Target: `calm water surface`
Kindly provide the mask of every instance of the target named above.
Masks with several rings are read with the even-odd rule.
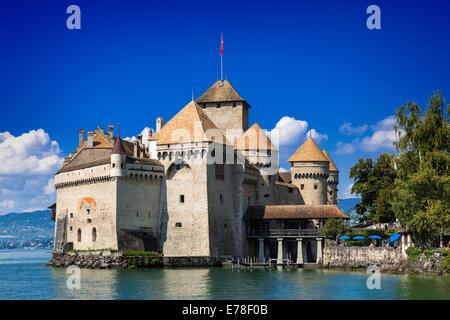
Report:
[[[429,275],[401,275],[381,274],[381,290],[369,290],[366,286],[367,274],[363,272],[311,269],[273,270],[234,270],[226,268],[160,269],[136,270],[95,270],[81,269],[81,290],[70,290],[66,288],[66,282],[70,274],[66,273],[66,269],[45,267],[45,263],[51,258],[50,250],[0,250],[0,299],[210,299],[443,299],[450,300],[450,277]]]

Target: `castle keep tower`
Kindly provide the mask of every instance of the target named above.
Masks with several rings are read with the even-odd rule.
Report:
[[[327,190],[327,180],[329,176],[329,161],[319,148],[312,138],[308,138],[305,142],[291,157],[288,161],[291,162],[292,167],[291,169],[292,183],[297,185],[304,203],[304,204],[313,206],[324,205],[328,203]]]
[[[337,190],[338,192],[337,186],[339,182],[339,171],[334,163],[331,159],[329,155],[326,150],[323,150],[323,153],[325,156],[329,161],[329,177],[327,183],[327,190],[328,204],[331,204],[336,205],[337,203]]]
[[[250,106],[237,92],[231,84],[226,80],[220,80],[215,83],[196,100],[197,104],[203,109],[203,111],[222,132],[225,136],[227,129],[235,132],[234,135],[239,138],[248,128],[248,109]],[[228,136],[227,136],[231,143],[235,141]]]

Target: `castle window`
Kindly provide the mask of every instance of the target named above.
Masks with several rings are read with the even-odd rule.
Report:
[[[73,213],[70,213],[70,218],[73,218]]]
[[[333,193],[332,191],[329,192],[331,196]]]
[[[115,168],[115,163],[113,163],[112,166],[112,168]]]
[[[224,180],[224,164],[217,164],[216,162],[215,167],[215,173],[216,179]]]
[[[184,195],[180,195],[179,200],[180,203],[184,203],[184,202],[185,198],[184,200]]]
[[[93,228],[92,231],[92,241],[95,242],[97,237],[97,232],[96,228]]]
[[[316,183],[314,186],[315,191],[318,187],[318,185]]]
[[[219,196],[220,204],[223,205],[224,203],[223,196],[221,193]]]
[[[267,198],[271,195],[268,194],[264,194],[264,198]]]
[[[182,227],[182,223],[181,222],[177,222],[175,225],[175,227],[179,228]]]
[[[81,229],[78,229],[77,234],[77,241],[80,242],[81,242]]]
[[[90,208],[86,209],[86,214],[89,215],[90,213],[90,209],[88,209]]]
[[[124,167],[122,162],[121,164],[121,168],[123,168]]]
[[[304,190],[304,184],[301,184],[301,190]]]
[[[139,217],[139,212],[137,211],[136,213],[136,217]]]
[[[91,219],[87,219],[87,223],[91,223],[93,221]]]
[[[271,156],[271,150],[267,150],[267,155],[270,156]]]
[[[70,227],[70,231],[73,231],[73,227],[71,225]]]

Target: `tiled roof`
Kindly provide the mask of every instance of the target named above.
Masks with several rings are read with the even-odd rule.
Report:
[[[164,144],[184,143],[193,142],[210,142],[215,141],[220,143],[227,144],[225,137],[221,133],[220,131],[198,105],[197,103],[192,101],[188,104],[171,119],[156,135],[149,137],[149,140],[157,140],[157,145]]]
[[[329,161],[329,171],[332,172],[339,172],[339,171],[329,155],[326,150],[324,150],[322,151],[325,156]]]
[[[235,150],[277,150],[273,145],[270,140],[262,129],[256,122],[255,124],[248,129],[239,139],[237,139],[234,145]]]
[[[348,219],[349,217],[343,213],[336,205],[322,205],[318,206],[296,205],[277,205],[273,206],[250,206],[247,210],[244,216],[244,219],[249,220],[258,220],[262,219],[265,220],[288,219],[308,219],[331,218],[337,218]]]
[[[325,156],[317,145],[312,138],[308,138],[298,150],[290,157],[288,161],[291,162],[298,162],[319,161],[324,161],[328,162],[329,161]]]
[[[119,137],[115,139],[114,146],[112,150],[112,154],[127,154],[122,143],[122,139]]]
[[[280,180],[281,181],[287,183],[291,183],[292,181],[291,176],[291,172],[278,172],[278,173]]]
[[[198,103],[221,102],[245,101],[237,92],[231,84],[226,80],[220,80],[216,82],[199,97],[196,101]]]

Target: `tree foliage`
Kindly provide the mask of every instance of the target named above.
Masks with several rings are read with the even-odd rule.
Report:
[[[392,208],[400,223],[408,228],[413,234],[414,239],[420,243],[428,245],[433,238],[442,234],[444,230],[449,229],[450,217],[450,177],[449,173],[450,157],[449,153],[450,145],[450,124],[448,119],[450,107],[449,105],[444,112],[444,99],[441,92],[436,92],[430,97],[428,105],[423,115],[420,107],[415,103],[408,102],[407,106],[402,106],[396,110],[397,124],[395,128],[401,135],[399,141],[394,144],[400,153],[395,161],[398,175],[392,194]]]
[[[393,184],[396,177],[396,173],[393,166],[393,156],[387,153],[382,153],[374,163],[371,158],[361,159],[350,170],[350,176],[355,182],[351,191],[361,196],[361,200],[356,206],[356,212],[362,216],[364,221],[373,219],[379,222],[390,222],[394,217],[390,201],[392,197]]]
[[[335,239],[340,235],[346,232],[346,228],[342,219],[336,218],[329,218],[322,227],[320,231],[323,236],[330,239]]]

